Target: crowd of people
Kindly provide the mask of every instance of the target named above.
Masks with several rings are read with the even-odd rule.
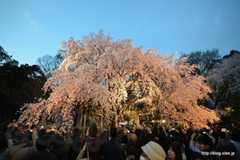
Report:
[[[159,125],[155,125],[150,128],[147,127],[142,129],[130,129],[126,127],[112,127],[108,130],[99,131],[96,124],[92,124],[89,128],[87,134],[83,136],[78,128],[74,129],[71,135],[67,136],[63,136],[53,129],[48,129],[43,127],[39,129],[29,130],[22,130],[18,128],[10,128],[5,132],[0,132],[0,160],[206,160],[240,160],[240,133],[237,131],[233,131],[225,127],[213,127],[210,129],[204,129],[196,131],[190,130],[184,131],[180,128],[165,129]]]

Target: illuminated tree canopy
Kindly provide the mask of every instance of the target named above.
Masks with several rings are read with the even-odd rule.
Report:
[[[49,97],[45,99],[40,99],[38,103],[28,104],[24,106],[23,112],[17,123],[30,128],[43,125],[55,126],[60,132],[65,133],[71,131],[73,127],[81,125],[90,119],[95,119],[103,127],[107,127],[113,120],[120,121],[126,120],[127,114],[129,120],[134,119],[133,124],[137,125],[141,125],[144,120],[146,115],[152,120],[165,119],[171,125],[179,125],[185,128],[200,128],[207,127],[207,124],[218,120],[216,113],[198,104],[198,100],[204,98],[211,90],[204,82],[204,77],[195,74],[195,67],[185,63],[184,59],[178,60],[166,57],[160,57],[158,53],[154,50],[145,50],[141,48],[134,48],[129,40],[114,41],[109,37],[101,33],[97,33],[86,37],[79,41],[71,39],[65,42],[62,49],[64,50],[64,60],[56,71],[54,71],[43,87],[44,91],[50,93]]]

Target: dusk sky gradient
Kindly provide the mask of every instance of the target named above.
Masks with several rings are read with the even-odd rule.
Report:
[[[184,52],[217,48],[221,54],[225,54],[231,49],[236,49],[240,50],[240,0],[74,0],[0,0],[0,45],[12,56],[21,63],[28,63],[32,64],[36,63],[37,58],[47,54],[55,55],[61,46],[61,42],[70,38],[80,39],[84,36],[90,33],[102,30],[107,34],[111,35],[115,40],[120,39],[129,38],[133,40],[133,44],[137,47],[142,45],[146,48],[155,48],[162,54],[173,54],[178,55]]]

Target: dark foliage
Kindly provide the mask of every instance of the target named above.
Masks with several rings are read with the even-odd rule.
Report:
[[[206,75],[208,72],[219,59],[221,58],[217,49],[213,49],[211,50],[201,51],[197,51],[182,55],[181,58],[187,58],[187,62],[191,65],[196,65],[197,67],[197,72],[201,75]]]
[[[18,117],[18,112],[17,112],[24,103],[29,103],[37,100],[42,94],[41,88],[46,80],[44,73],[41,70],[39,66],[35,65],[30,65],[26,64],[22,65],[18,65],[18,62],[11,57],[1,46],[0,49],[0,127],[6,126],[7,123],[12,119]]]

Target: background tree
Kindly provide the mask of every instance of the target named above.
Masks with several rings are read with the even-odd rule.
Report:
[[[39,65],[46,75],[50,74],[51,73],[55,70],[56,70],[63,60],[63,53],[64,55],[63,51],[59,51],[58,54],[57,54],[54,56],[48,55],[44,55],[44,56],[37,59],[37,64]]]
[[[211,50],[201,51],[197,51],[186,54],[184,54],[179,58],[186,58],[188,63],[191,65],[196,65],[197,67],[197,73],[199,73],[201,75],[206,75],[208,72],[213,66],[221,57],[217,49],[213,49]]]
[[[86,37],[81,41],[70,39],[64,43],[63,49],[65,53],[63,62],[48,80],[43,87],[45,91],[51,92],[49,98],[38,102],[25,105],[25,109],[18,120],[18,126],[23,124],[29,128],[41,126],[53,126],[62,133],[68,133],[76,126],[82,126],[79,128],[84,128],[89,120],[96,120],[100,126],[108,128],[112,121],[118,122],[123,120],[127,120],[133,125],[141,125],[141,123],[147,123],[153,120],[157,120],[166,119],[168,125],[179,125],[186,129],[190,127],[197,128],[207,127],[207,123],[219,120],[214,112],[197,103],[198,99],[205,97],[211,90],[204,82],[204,77],[194,74],[194,68],[182,60],[175,63],[169,63],[169,60],[160,57],[156,51],[152,50],[145,51],[140,48],[134,48],[129,40],[114,41],[109,37],[100,32]]]
[[[240,104],[240,56],[240,52],[235,50],[231,50],[229,54],[224,56],[220,61],[214,65],[212,71],[211,69],[208,75],[208,80],[214,90],[213,94],[216,105],[220,107],[227,112],[231,112],[232,113],[228,115],[236,122],[239,122]],[[225,105],[220,105],[223,104]]]
[[[7,65],[18,65],[18,62],[16,60],[12,59],[12,57],[8,55],[8,54],[4,49],[4,48],[0,46],[0,66]]]
[[[9,121],[14,118],[17,118],[19,114],[17,112],[24,103],[28,103],[36,101],[40,96],[41,98],[42,93],[41,89],[46,79],[43,73],[37,65],[29,65],[27,64],[19,66],[17,61],[12,58],[1,46],[0,48],[0,127],[6,126]]]

